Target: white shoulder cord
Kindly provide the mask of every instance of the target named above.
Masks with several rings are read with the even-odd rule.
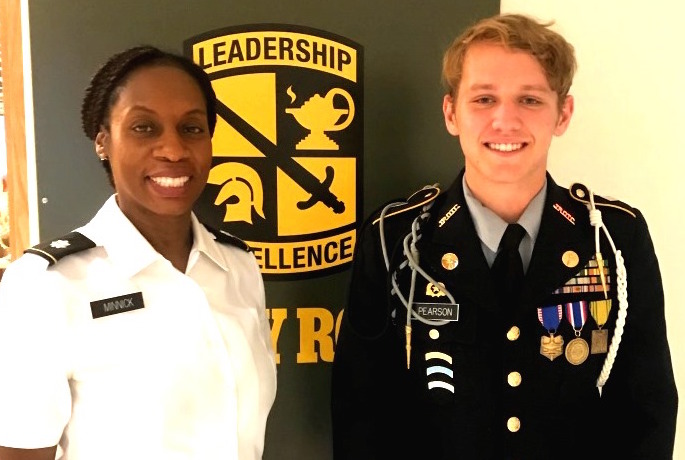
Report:
[[[617,250],[615,245],[606,227],[602,221],[601,212],[595,207],[594,198],[594,194],[590,191],[590,224],[595,227],[595,242],[596,252],[601,258],[600,251],[600,227],[604,232],[614,253],[616,261],[616,274],[617,296],[619,303],[618,315],[612,340],[606,358],[599,376],[596,382],[596,386],[601,397],[603,387],[609,378],[619,347],[624,329],[628,306],[627,295],[627,275],[623,257],[620,250]],[[603,267],[598,267],[602,273]]]
[[[447,296],[452,304],[456,303],[451,293],[426,273],[419,265],[419,254],[415,244],[420,240],[420,223],[430,217],[428,210],[432,207],[433,201],[423,207],[423,212],[413,220],[411,227],[411,231],[403,240],[403,252],[406,259],[399,265],[398,270],[409,266],[411,273],[410,288],[408,298],[404,297],[397,282],[397,270],[391,276],[392,289],[391,293],[396,295],[407,310],[405,330],[406,334],[407,362],[408,369],[411,346],[411,318],[416,319],[428,325],[437,326],[447,324],[446,320],[427,320],[416,313],[413,309],[413,303],[417,273]],[[627,296],[627,279],[625,266],[621,251],[616,249],[614,242],[602,220],[600,211],[595,207],[594,195],[590,190],[590,224],[595,227],[595,242],[597,258],[601,258],[600,247],[600,228],[604,231],[614,253],[616,261],[616,273],[617,295],[619,303],[618,316],[613,337],[604,363],[596,384],[601,398],[602,389],[609,377],[618,351],[624,328],[628,305]],[[379,219],[380,242],[386,270],[390,270],[390,265],[387,247],[385,239],[384,224],[385,216],[390,209],[407,203],[397,202],[388,205],[382,209]]]
[[[433,201],[422,207],[422,213],[413,220],[410,233],[403,238],[403,253],[406,259],[398,266],[398,270],[392,273],[390,278],[392,286],[391,294],[396,295],[407,310],[405,328],[405,332],[407,359],[407,368],[410,368],[412,318],[432,326],[440,326],[446,324],[447,320],[429,320],[422,317],[413,310],[413,302],[415,291],[417,273],[447,296],[452,304],[456,303],[453,296],[440,284],[426,273],[419,265],[419,253],[415,245],[420,239],[420,224],[431,216],[428,210],[433,206]],[[391,208],[407,204],[405,203],[398,202],[388,204],[381,212],[379,219],[379,227],[381,247],[386,268],[389,272],[390,266],[384,230],[384,224],[385,216]],[[411,271],[410,286],[408,298],[404,297],[397,282],[397,271],[409,266]]]
[[[411,227],[411,231],[403,238],[403,253],[406,259],[398,266],[398,270],[402,269],[408,266],[412,270],[409,295],[406,299],[401,292],[397,283],[397,270],[392,274],[391,281],[393,288],[391,293],[397,295],[400,300],[407,310],[407,320],[408,324],[412,317],[429,325],[438,326],[448,323],[446,320],[428,320],[422,317],[415,312],[412,307],[415,290],[416,278],[417,273],[421,274],[424,279],[431,283],[439,290],[445,294],[452,303],[456,303],[451,293],[424,271],[419,264],[419,253],[416,247],[416,243],[421,239],[420,230],[420,223],[430,217],[430,213],[427,212],[434,202],[432,202],[424,206],[422,213],[413,220]],[[381,245],[386,269],[390,271],[390,265],[384,231],[384,218],[388,211],[393,207],[401,206],[406,203],[397,202],[387,205],[382,211],[379,218],[379,226]]]

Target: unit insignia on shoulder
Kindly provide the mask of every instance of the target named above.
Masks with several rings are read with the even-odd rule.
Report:
[[[95,242],[78,232],[71,232],[71,233],[37,245],[27,249],[23,252],[37,255],[47,260],[49,267],[61,259],[69,255],[92,248],[96,246]]]
[[[398,203],[398,205],[391,208],[383,218],[386,218],[410,211],[410,210],[419,208],[426,205],[436,199],[440,193],[440,189],[438,185],[430,185],[432,186],[427,186],[415,192],[403,203]],[[380,221],[380,216],[373,221],[374,225]]]
[[[205,226],[215,237],[217,241],[237,247],[247,252],[251,252],[252,250],[250,246],[246,242],[239,238],[229,233],[222,230],[217,230],[207,226]]]
[[[596,195],[594,195],[593,198],[596,207],[608,207],[618,209],[634,217],[637,217],[630,206],[618,200],[613,200]],[[584,184],[578,183],[573,183],[569,189],[569,193],[574,200],[579,201],[587,205],[590,205],[590,190]]]

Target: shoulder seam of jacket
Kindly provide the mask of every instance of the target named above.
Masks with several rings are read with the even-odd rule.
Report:
[[[434,186],[425,187],[415,192],[402,204],[399,206],[407,206],[405,208],[390,212],[383,217],[388,218],[425,205],[436,199],[440,192],[439,186],[433,185]],[[425,191],[429,192],[421,198],[419,202],[413,203],[411,201],[416,195]],[[375,226],[380,220],[380,216],[372,222]]]
[[[589,195],[590,193],[588,187],[580,183],[573,183],[569,188],[569,193],[571,198],[586,205],[590,205]],[[633,211],[626,206],[623,206],[616,204],[604,202],[597,202],[595,199],[595,207],[607,207],[621,210],[635,218],[637,217]],[[594,197],[603,200],[608,200],[608,199],[598,195]]]

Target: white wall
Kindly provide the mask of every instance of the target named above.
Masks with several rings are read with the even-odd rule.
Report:
[[[550,153],[549,170],[560,184],[568,185],[576,181],[584,182],[599,194],[612,196],[639,208],[647,219],[660,263],[665,288],[667,324],[677,382],[680,388],[685,380],[685,310],[682,306],[685,218],[679,203],[685,196],[679,182],[685,173],[685,99],[683,92],[685,65],[682,48],[685,43],[685,3],[678,0],[652,0],[648,2],[632,0],[501,0],[501,12],[517,12],[556,22],[555,28],[575,46],[579,68],[571,92],[575,98],[575,113],[567,133],[554,141]],[[674,458],[685,458],[685,410],[681,403]]]

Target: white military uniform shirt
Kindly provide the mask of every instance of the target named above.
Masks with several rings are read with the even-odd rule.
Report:
[[[88,224],[77,230],[95,243],[97,247],[70,255],[48,268],[46,259],[27,253],[10,266],[0,284],[0,446],[38,448],[59,444],[57,458],[72,460],[141,459],[261,459],[266,420],[276,393],[276,369],[266,314],[263,282],[253,255],[239,248],[220,243],[192,216],[194,241],[185,274],[178,271],[151,246],[124,215],[112,196]],[[94,318],[90,303],[138,293],[142,293],[142,308]]]

